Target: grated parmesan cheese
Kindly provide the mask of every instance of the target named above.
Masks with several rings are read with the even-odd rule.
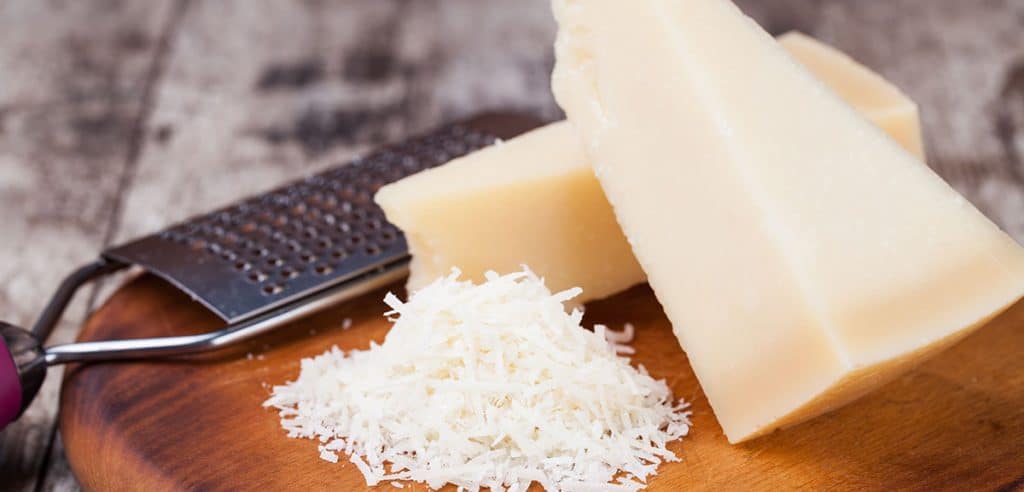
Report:
[[[534,482],[549,490],[640,490],[662,461],[679,461],[665,445],[689,433],[688,405],[674,399],[664,380],[653,380],[642,366],[635,370],[621,354],[629,352],[634,327],[627,325],[621,334],[598,324],[593,332],[581,328],[582,312],[565,313],[563,303],[581,293],[579,288],[552,294],[530,270],[503,276],[489,272],[483,285],[459,280],[458,270],[415,293],[406,304],[389,292],[384,301],[393,309],[387,313],[394,325],[382,344],[346,353],[335,347],[319,356],[302,360],[298,380],[275,387],[264,406],[280,409],[281,424],[290,437],[319,440],[322,459],[337,462],[336,451],[345,453],[371,486],[385,481],[400,487],[399,479],[420,482],[436,489],[450,483],[465,491],[482,489],[524,491]]]

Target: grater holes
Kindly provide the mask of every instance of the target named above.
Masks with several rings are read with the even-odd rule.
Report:
[[[327,196],[323,192],[319,191],[312,194],[309,198],[309,202],[313,204],[319,206],[324,206]]]
[[[257,215],[258,220],[265,222],[270,222],[275,218],[275,214],[270,210],[264,210]]]
[[[295,197],[300,195],[306,190],[300,186],[298,187],[294,187],[288,190],[283,190],[272,194],[267,197],[264,203],[270,205],[282,207],[287,207],[294,203]]]
[[[402,169],[395,168],[391,170],[388,174],[386,178],[388,182],[394,182],[399,180],[405,176],[405,174]]]
[[[311,208],[304,214],[304,218],[309,222],[320,222],[323,216],[323,212],[319,209],[315,208]]]
[[[339,193],[344,187],[344,183],[347,178],[346,178],[344,173],[339,172],[332,178],[334,179],[325,186],[330,191],[334,193]]]
[[[451,160],[451,155],[447,152],[443,150],[435,150],[430,153],[430,159],[435,163],[444,163]]]
[[[411,174],[412,173],[421,170],[422,166],[420,160],[412,156],[405,156],[401,162],[401,166],[403,169]]]
[[[347,238],[346,243],[350,246],[356,247],[362,244],[365,238],[360,234],[353,234]]]
[[[183,224],[160,237],[167,241],[179,241],[186,246],[203,244],[208,252],[240,281],[266,295],[301,289],[336,276],[340,271],[375,263],[382,255],[397,252],[395,245],[402,237],[401,232],[386,221],[383,213],[373,203],[373,194],[384,185],[489,144],[493,139],[464,127],[450,127],[442,133],[383,150],[344,166],[337,167],[205,216],[188,224]]]
[[[181,234],[176,232],[170,231],[166,231],[159,236],[165,240],[176,243],[181,244],[187,242],[187,238]]]
[[[444,147],[447,152],[452,155],[460,155],[465,154],[469,150],[464,142],[456,140],[452,140],[444,143]]]
[[[339,191],[339,195],[347,202],[355,198],[356,191],[353,185],[349,184],[345,184]]]
[[[267,224],[261,224],[257,229],[258,233],[264,236],[271,237],[275,231],[271,225]]]
[[[305,178],[305,183],[311,186],[316,187],[322,187],[326,184],[327,180],[323,173],[320,174],[312,175]]]
[[[213,220],[216,222],[225,225],[232,225],[234,214],[229,211],[222,211],[215,213]]]
[[[249,220],[251,221],[247,221],[240,226],[239,229],[243,234],[252,234],[258,229],[259,225],[254,221]]]
[[[275,232],[271,235],[271,239],[278,243],[284,243],[288,242],[289,238],[287,235],[280,231],[273,231]]]

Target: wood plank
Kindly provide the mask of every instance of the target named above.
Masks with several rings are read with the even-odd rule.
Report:
[[[140,99],[161,22],[166,13],[164,2],[145,6],[128,2],[106,2],[102,5],[73,2],[62,3],[16,0],[0,3],[0,63],[5,73],[0,79],[0,202],[9,205],[0,208],[0,220],[6,227],[0,255],[7,260],[0,264],[0,306],[4,319],[22,326],[30,326],[62,276],[74,267],[94,257],[106,234],[118,193],[132,126],[140,110]],[[5,490],[33,490],[53,434],[61,369],[54,369],[37,400],[20,421],[0,433],[0,472]],[[71,341],[86,311],[87,293],[71,306],[65,321],[57,328],[52,340]]]
[[[547,86],[553,25],[545,1],[515,2],[460,0],[417,2],[366,0],[341,3],[283,4],[279,2],[224,1],[197,4],[184,21],[149,127],[153,139],[141,157],[135,185],[128,197],[118,239],[126,239],[329,165],[344,161],[367,148],[488,107],[513,107],[550,116],[556,111]]]

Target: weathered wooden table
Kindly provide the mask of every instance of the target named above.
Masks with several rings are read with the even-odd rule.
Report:
[[[352,0],[344,2],[208,1],[82,1],[6,0],[0,3],[0,225],[0,318],[28,326],[62,275],[105,246],[359,154],[370,147],[480,110],[513,108],[553,119],[560,114],[548,91],[554,27],[546,0]],[[742,0],[742,6],[774,33],[797,28],[838,46],[897,83],[922,105],[931,166],[1020,241],[1024,234],[1024,0]],[[76,490],[54,424],[60,370],[52,372],[36,404],[17,424],[0,433],[0,490]],[[71,342],[82,319],[111,292],[116,280],[99,286],[76,301],[51,341]]]

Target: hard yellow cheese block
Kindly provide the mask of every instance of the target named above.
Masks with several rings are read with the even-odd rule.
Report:
[[[1024,291],[1024,251],[916,158],[859,115],[783,50],[777,42],[727,0],[554,0],[559,25],[553,86],[556,98],[582,136],[596,174],[729,440],[736,443],[804,420],[850,402],[960,338],[1020,297]]]
[[[481,280],[485,271],[513,272],[527,265],[544,278],[553,292],[582,284],[588,298],[607,296],[643,281],[644,277],[600,187],[586,161],[584,151],[572,127],[566,122],[553,124],[380,188],[375,198],[385,212],[388,220],[403,230],[413,254],[408,288],[415,291],[458,266],[468,279]]]
[[[409,290],[418,289],[457,266],[470,278],[480,282],[488,269],[508,273],[528,264],[556,291],[578,286],[584,289],[577,302],[607,297],[644,281],[645,276],[635,258],[590,167],[580,140],[566,122],[559,122],[384,187],[377,196],[390,221],[404,230],[413,254]],[[904,138],[920,134],[916,105],[891,84],[837,50],[799,33],[788,33],[779,39],[789,52],[865,116],[905,144],[910,151],[921,153],[920,140]]]

